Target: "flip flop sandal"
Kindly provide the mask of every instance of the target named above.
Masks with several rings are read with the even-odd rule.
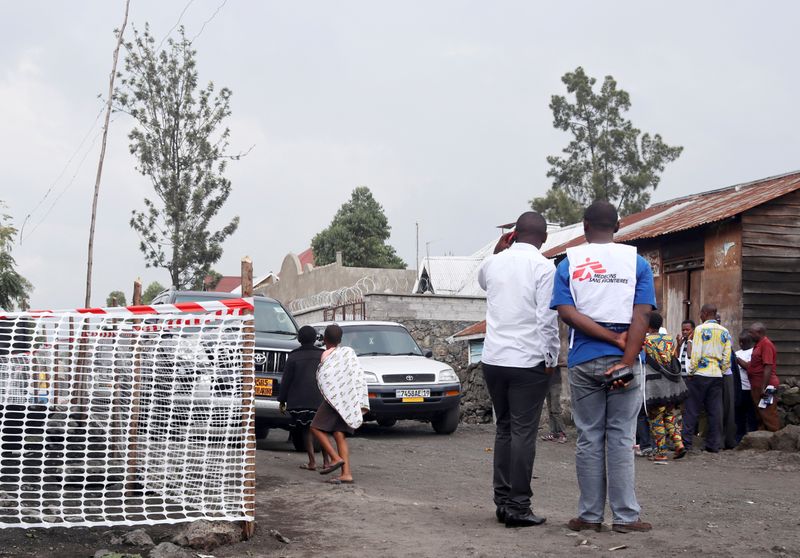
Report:
[[[550,434],[543,435],[539,438],[544,441],[554,441],[556,440],[556,436],[554,434],[550,433]]]
[[[337,470],[342,468],[345,462],[341,461],[339,462],[331,465],[327,467],[320,470],[319,473],[322,475],[326,475],[331,473]]]
[[[317,470],[316,467],[310,467],[306,464],[302,464],[298,467],[301,469],[311,471],[315,471]]]
[[[347,484],[348,485],[354,484],[354,480],[344,480],[336,478],[332,478],[334,479],[329,479],[325,481],[324,482],[328,484],[337,485]]]

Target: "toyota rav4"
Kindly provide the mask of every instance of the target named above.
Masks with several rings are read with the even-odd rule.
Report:
[[[405,327],[395,322],[354,321],[339,323],[343,331],[342,344],[354,349],[365,372],[370,401],[370,410],[364,420],[375,420],[381,426],[393,426],[398,419],[411,419],[431,422],[434,430],[440,434],[452,434],[457,428],[459,421],[460,382],[452,367],[432,359],[430,352],[424,353]],[[312,324],[321,334],[329,323]]]

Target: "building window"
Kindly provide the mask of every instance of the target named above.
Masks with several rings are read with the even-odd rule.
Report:
[[[484,339],[478,340],[469,340],[469,364],[477,363],[481,361],[481,359],[484,343]]]

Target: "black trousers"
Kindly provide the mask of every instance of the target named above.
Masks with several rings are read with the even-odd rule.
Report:
[[[721,443],[721,429],[723,421],[723,379],[719,377],[708,377],[695,375],[688,378],[687,383],[689,395],[683,417],[683,429],[682,434],[684,445],[687,450],[692,449],[695,432],[701,411],[705,409],[708,419],[708,430],[705,441],[706,449],[712,451],[719,451]]]
[[[483,364],[483,371],[487,387],[491,397],[496,417],[496,429],[493,478],[494,501],[497,506],[505,506],[510,513],[524,513],[531,509],[531,483],[538,430],[544,400],[548,392],[550,377],[545,372],[544,364],[531,368],[515,368]]]
[[[722,447],[725,449],[731,449],[735,448],[738,442],[736,438],[737,427],[735,413],[735,387],[733,374],[723,376],[722,413],[722,422],[721,426],[722,438]]]

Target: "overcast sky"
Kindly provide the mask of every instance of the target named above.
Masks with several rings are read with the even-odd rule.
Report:
[[[512,220],[548,188],[546,155],[558,153],[570,138],[552,128],[549,97],[564,90],[559,77],[581,64],[594,77],[612,74],[633,99],[629,116],[641,130],[661,133],[667,143],[686,147],[680,159],[669,166],[654,197],[656,201],[800,169],[800,77],[796,39],[800,10],[796,2],[683,2],[660,4],[636,2],[296,1],[291,2],[228,0],[196,40],[200,79],[232,88],[231,146],[234,151],[256,145],[248,157],[228,167],[234,188],[222,216],[240,215],[241,224],[216,268],[224,274],[237,274],[242,255],[253,256],[256,275],[278,269],[286,252],[304,250],[357,185],[368,185],[384,207],[393,228],[391,242],[412,268],[415,257],[415,221],[420,221],[422,252],[428,241],[431,254],[470,254],[496,235],[495,225]],[[30,212],[22,243],[13,249],[20,270],[35,286],[31,304],[38,309],[82,306],[91,197],[99,150],[99,94],[106,91],[116,28],[121,24],[123,0],[71,1],[2,2],[0,65],[0,195],[18,228]],[[95,255],[94,304],[101,305],[112,289],[130,290],[136,276],[169,284],[167,272],[146,268],[128,218],[151,191],[150,182],[135,171],[126,136],[133,123],[121,114],[112,121],[100,197]],[[188,2],[131,0],[130,22],[142,27],[148,21],[160,39],[174,26]],[[193,0],[181,20],[193,37],[223,0]]]

